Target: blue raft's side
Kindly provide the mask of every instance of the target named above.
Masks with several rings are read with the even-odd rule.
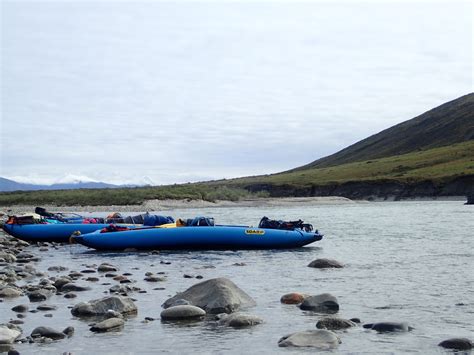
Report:
[[[68,242],[72,233],[79,231],[83,234],[86,233],[90,233],[108,226],[110,224],[88,224],[61,223],[57,224],[27,224],[23,225],[17,224],[4,224],[3,229],[9,234],[19,239],[29,242],[56,242],[61,243]]]
[[[197,227],[153,228],[104,233],[96,232],[73,237],[73,241],[98,250],[122,250],[130,248],[138,249],[187,250],[191,249],[220,250],[293,248],[303,246],[322,239],[322,235],[316,232],[309,233],[298,230],[263,229],[239,226],[201,226]]]

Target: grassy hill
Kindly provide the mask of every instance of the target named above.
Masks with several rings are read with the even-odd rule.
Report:
[[[0,193],[0,207],[20,204],[37,205],[45,204],[68,205],[120,205],[139,204],[148,199],[202,199],[211,201],[219,199],[236,200],[243,198],[265,196],[343,196],[351,198],[387,197],[405,198],[424,196],[430,197],[474,194],[474,94],[469,94],[442,105],[415,118],[392,127],[357,143],[332,155],[295,169],[283,173],[201,183],[153,187],[108,189],[17,192]]]
[[[321,168],[354,162],[370,160],[440,147],[471,140],[474,140],[474,93],[470,93],[426,112],[410,120],[401,123],[356,143],[330,156],[322,158],[293,170],[302,170],[314,168]]]
[[[474,140],[452,145],[383,158],[356,162],[320,168],[309,168],[271,175],[221,181],[214,183],[246,189],[250,191],[267,191],[273,196],[289,196],[338,195],[355,198],[372,196],[385,197],[392,195],[402,197],[452,195],[466,195],[474,186]]]

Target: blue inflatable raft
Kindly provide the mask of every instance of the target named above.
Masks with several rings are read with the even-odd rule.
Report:
[[[211,250],[269,249],[283,249],[300,247],[322,239],[322,235],[317,232],[306,232],[300,229],[290,230],[256,228],[245,226],[217,226],[192,226],[169,228],[154,227],[112,232],[103,232],[99,231],[72,237],[71,241],[99,250],[149,249],[174,250],[188,250],[192,249]]]

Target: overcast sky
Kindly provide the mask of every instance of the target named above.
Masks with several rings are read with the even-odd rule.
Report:
[[[0,176],[28,182],[65,182],[74,177],[116,183],[137,183],[150,179],[156,184],[182,182],[272,173],[296,167],[333,153],[357,141],[455,98],[473,91],[472,2],[449,1],[437,3],[419,2],[275,2],[111,2],[69,1],[1,1],[1,147]]]

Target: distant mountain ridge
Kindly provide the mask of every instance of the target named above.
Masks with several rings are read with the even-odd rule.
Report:
[[[71,183],[58,183],[49,185],[45,185],[22,183],[16,182],[16,181],[0,177],[0,191],[4,192],[15,191],[26,191],[49,190],[57,190],[80,189],[90,189],[113,188],[118,188],[122,186],[100,182],[82,182],[82,181]]]
[[[303,166],[290,170],[297,171],[315,168],[322,168],[398,155],[445,146],[470,140],[474,140],[474,93],[470,93],[432,109],[414,118],[396,125],[360,141],[334,154],[322,158]]]

